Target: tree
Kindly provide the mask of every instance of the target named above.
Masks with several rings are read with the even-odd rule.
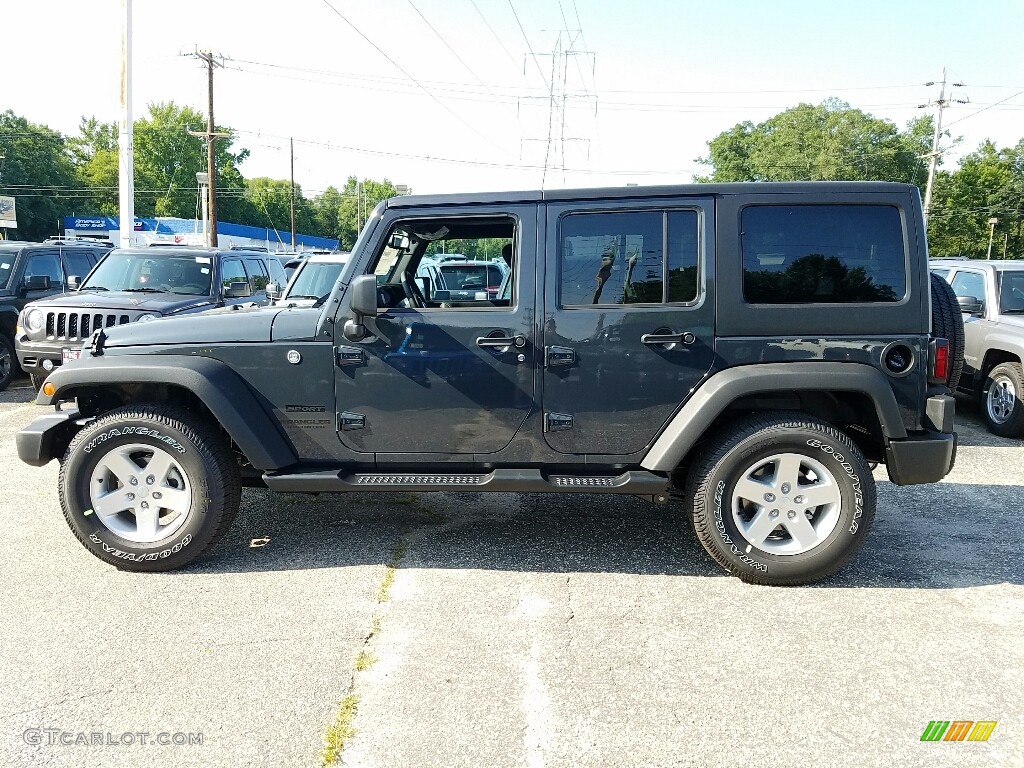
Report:
[[[836,99],[829,99],[819,105],[801,104],[772,117],[761,123],[743,122],[720,134],[709,142],[709,155],[697,161],[712,168],[710,175],[696,179],[704,182],[824,180],[886,180],[922,184],[927,176],[921,156],[930,149],[931,117],[913,120],[904,134],[892,122],[874,117]]]
[[[331,236],[339,238],[341,250],[351,250],[363,225],[375,206],[380,202],[397,194],[396,188],[389,180],[377,181],[370,179],[361,180],[351,175],[341,193],[341,201],[339,206],[337,234]]]
[[[39,240],[59,232],[62,217],[73,210],[77,185],[74,166],[65,137],[45,126],[32,123],[9,110],[0,114],[0,154],[4,158],[0,163],[0,194],[16,197],[16,209],[19,227],[7,234],[24,239]]]
[[[245,180],[244,201],[247,207],[237,222],[276,230],[283,243],[290,246],[291,220],[291,183],[287,180],[272,179],[265,176]],[[309,234],[317,234],[318,230],[313,207],[303,196],[300,185],[295,186],[295,215],[297,232]]]
[[[987,255],[990,232],[989,218],[998,218],[997,241],[993,248],[993,257],[1002,255],[1003,233],[1007,236],[1007,255],[1011,258],[1022,254],[1022,227],[1024,223],[1024,138],[1015,147],[1000,149],[991,141],[984,141],[976,151],[963,158],[958,169],[952,172],[939,174],[936,179],[932,209],[928,224],[929,251],[932,256],[983,258]]]
[[[118,132],[116,123],[102,123],[94,117],[87,118],[83,117],[80,122],[79,135],[68,142],[83,187],[89,191],[90,212],[116,217],[119,209],[119,173]]]

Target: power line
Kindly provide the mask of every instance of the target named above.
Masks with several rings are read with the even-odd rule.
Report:
[[[504,43],[491,26],[477,4],[475,0],[469,0],[487,27],[498,43],[507,55],[515,68],[521,74],[518,64]]]
[[[506,151],[488,137],[479,131],[464,119],[460,115],[445,104],[423,85],[360,30],[328,0],[322,0],[322,2],[387,60],[433,100],[473,132],[500,151]]]
[[[527,47],[530,56],[533,60],[542,80],[549,89],[553,89],[553,83],[548,83],[544,74],[540,67],[528,38],[519,17],[512,0],[508,0],[510,6]]]

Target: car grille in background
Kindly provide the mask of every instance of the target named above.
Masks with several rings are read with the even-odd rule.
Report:
[[[94,331],[101,328],[129,323],[130,318],[129,314],[112,314],[80,312],[51,312],[46,314],[46,338],[52,340],[83,340],[89,338]]]

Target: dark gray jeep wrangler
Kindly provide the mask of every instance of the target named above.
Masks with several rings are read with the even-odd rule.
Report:
[[[871,526],[876,502],[872,463],[884,463],[894,484],[936,483],[950,471],[956,451],[949,377],[963,351],[960,313],[945,281],[930,281],[919,194],[913,186],[876,183],[790,183],[628,188],[396,198],[375,209],[335,287],[312,308],[271,308],[96,330],[78,359],[49,376],[37,401],[57,408],[17,435],[19,457],[36,466],[60,457],[60,505],[74,533],[93,554],[124,569],[146,571],[177,569],[203,554],[231,524],[246,483],[292,492],[441,491],[629,494],[660,503],[681,499],[703,546],[725,569],[749,582],[784,585],[806,584],[832,574],[860,548]],[[415,275],[421,259],[452,252],[489,262],[512,255],[509,291],[446,291]]]

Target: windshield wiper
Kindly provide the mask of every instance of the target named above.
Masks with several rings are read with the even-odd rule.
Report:
[[[284,299],[285,301],[290,300],[306,299],[319,300],[320,297],[312,295],[293,294],[289,296]]]
[[[312,305],[312,308],[318,308],[322,306],[330,297],[332,293],[328,293],[318,298],[317,298],[316,302]]]
[[[83,286],[80,290],[80,292],[89,291],[109,291],[110,289],[106,287],[100,286]]]
[[[139,288],[126,288],[121,290],[124,292],[133,292],[156,293],[165,293],[166,291],[154,288],[146,287]]]

